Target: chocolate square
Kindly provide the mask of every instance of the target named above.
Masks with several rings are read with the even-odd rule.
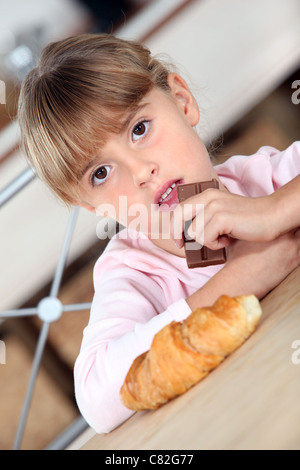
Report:
[[[212,265],[222,264],[226,262],[226,252],[225,248],[217,250],[212,250],[202,245],[187,235],[187,229],[191,222],[191,221],[186,223],[184,234],[184,246],[188,268],[204,267]],[[178,200],[181,202],[191,197],[204,191],[209,188],[214,188],[219,189],[218,180],[214,179],[211,181],[199,182],[187,184],[179,185],[177,187]]]

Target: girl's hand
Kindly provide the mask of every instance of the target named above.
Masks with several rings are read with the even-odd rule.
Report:
[[[275,193],[269,196],[253,198],[245,197],[214,189],[208,189],[202,193],[188,199],[182,203],[178,204],[173,213],[173,222],[171,225],[174,230],[173,237],[177,246],[181,248],[183,245],[183,240],[182,235],[186,222],[192,220],[187,232],[189,236],[195,239],[200,243],[212,249],[217,249],[230,245],[229,237],[247,241],[267,241],[274,240],[280,233],[278,227],[278,214]]]

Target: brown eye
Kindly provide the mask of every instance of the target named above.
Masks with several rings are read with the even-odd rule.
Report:
[[[95,170],[96,171],[92,174],[91,181],[93,186],[98,186],[105,183],[109,175],[111,169],[110,166],[102,166]]]
[[[132,134],[134,135],[132,137],[133,141],[137,141],[138,140],[145,135],[147,135],[147,134],[149,130],[149,121],[143,121],[139,123],[133,128]]]
[[[104,177],[106,177],[108,173],[105,167],[103,167],[99,168],[95,173],[94,176],[95,178],[101,180],[106,178]]]
[[[135,135],[140,136],[144,134],[146,129],[145,124],[143,123],[138,124],[135,128],[134,131],[133,131]]]

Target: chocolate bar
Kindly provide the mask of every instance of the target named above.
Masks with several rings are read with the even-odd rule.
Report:
[[[222,264],[226,262],[226,252],[225,248],[217,250],[212,250],[202,245],[187,235],[187,229],[191,222],[191,221],[186,223],[184,234],[184,246],[188,268],[205,267],[211,265]],[[211,181],[200,182],[180,185],[177,186],[178,201],[181,202],[210,188],[214,188],[219,189],[218,180],[214,179]]]

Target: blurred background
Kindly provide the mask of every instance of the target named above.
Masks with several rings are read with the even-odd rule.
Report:
[[[262,145],[270,145],[283,149],[299,138],[300,90],[300,2],[296,0],[127,0],[120,1],[62,0],[0,1],[0,202],[0,293],[0,311],[36,307],[41,299],[48,296],[60,253],[70,213],[37,179],[29,177],[14,197],[7,197],[7,188],[28,168],[18,142],[19,136],[16,112],[19,89],[26,74],[35,64],[42,48],[50,41],[85,32],[110,32],[125,38],[142,40],[155,54],[166,55],[188,82],[199,103],[201,117],[198,132],[212,150],[217,163],[234,154],[252,154]],[[73,380],[73,366],[79,350],[83,331],[90,312],[86,309],[64,314],[50,326],[20,447],[24,449],[45,449],[78,419],[79,413],[74,399]],[[36,315],[2,319],[0,325],[0,340],[5,347],[5,355],[0,356],[0,449],[9,449],[13,447],[38,339],[43,321]],[[97,237],[97,217],[82,210],[78,216],[58,294],[59,299],[63,304],[90,303],[93,296],[92,269],[106,242]]]

